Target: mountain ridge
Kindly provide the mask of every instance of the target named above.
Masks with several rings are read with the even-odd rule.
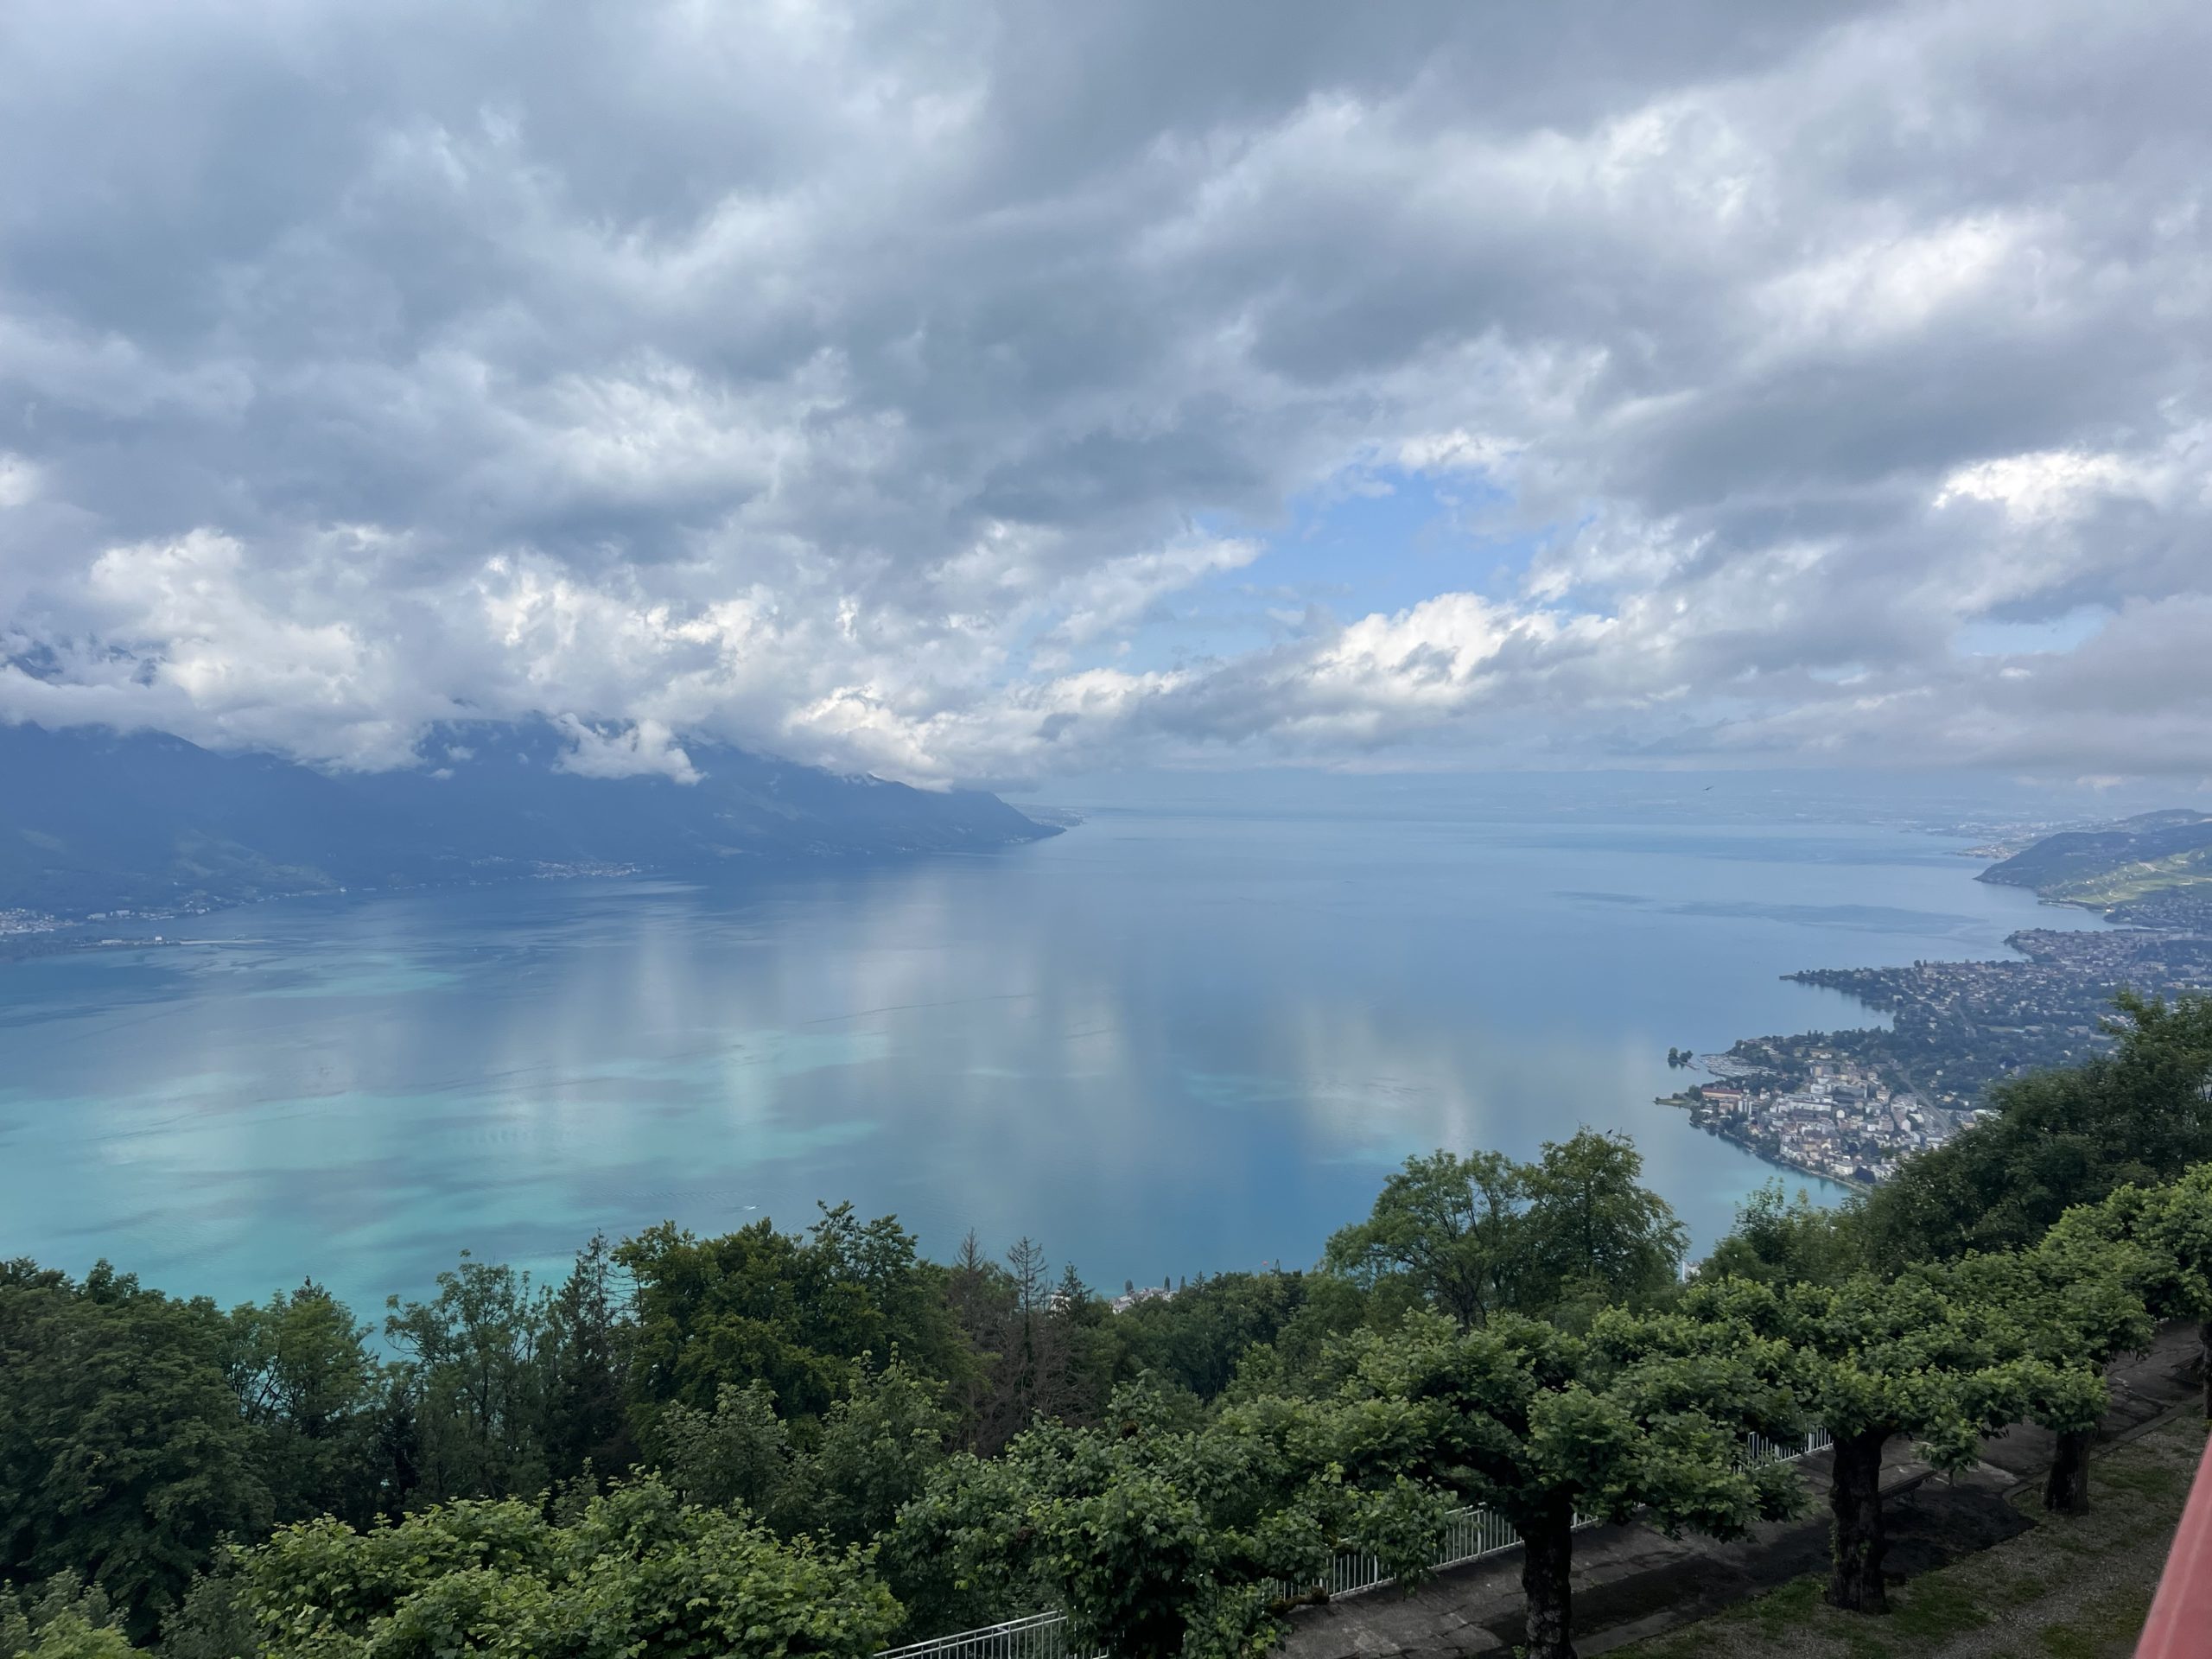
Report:
[[[651,772],[604,778],[563,768],[574,752],[559,728],[537,720],[512,726],[481,721],[440,728],[425,740],[431,766],[392,772],[329,773],[267,753],[213,752],[166,734],[0,723],[0,907],[73,918],[113,909],[200,909],[299,893],[404,887],[615,868],[697,874],[744,861],[887,856],[999,849],[1057,835],[982,791],[928,791],[874,778],[849,778],[710,741],[687,741],[692,780]]]
[[[2031,888],[2047,900],[2096,909],[2118,919],[2151,923],[2200,920],[2200,912],[2212,916],[2212,816],[2183,808],[2146,812],[2091,830],[2065,831],[2048,836],[1980,873],[1979,880]]]

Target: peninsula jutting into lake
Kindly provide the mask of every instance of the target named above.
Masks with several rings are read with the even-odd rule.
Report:
[[[2072,1065],[2109,1046],[2116,996],[2161,998],[2212,989],[2212,817],[2162,810],[2093,830],[2064,832],[2041,839],[1983,871],[1983,881],[2031,887],[2047,901],[2094,911],[2116,925],[2108,931],[2020,929],[2004,941],[2017,955],[1999,960],[1917,960],[1904,967],[1799,969],[1785,978],[1840,992],[1891,1017],[1888,1026],[1745,1039],[1697,1061],[1717,1079],[1663,1097],[1689,1110],[1693,1122],[1780,1164],[1840,1181],[1870,1185],[1894,1175],[1901,1158],[1942,1143],[1984,1110],[1989,1085],[2026,1071]]]

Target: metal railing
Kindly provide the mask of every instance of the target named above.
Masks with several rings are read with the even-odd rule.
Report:
[[[1748,1437],[1748,1446],[1753,1459],[1770,1458],[1783,1461],[1793,1461],[1829,1446],[1834,1442],[1827,1430],[1816,1428],[1805,1436],[1802,1444],[1774,1441],[1755,1433]]]
[[[1065,1612],[1047,1611],[882,1651],[874,1659],[1071,1659],[1069,1625]],[[1517,1548],[1522,1541],[1510,1523],[1492,1510],[1471,1505],[1447,1515],[1446,1535],[1430,1567],[1433,1572],[1461,1566]],[[1325,1580],[1318,1586],[1297,1587],[1278,1580],[1273,1586],[1286,1599],[1318,1588],[1332,1600],[1357,1594],[1395,1582],[1372,1554],[1346,1551],[1335,1555]],[[1777,1442],[1755,1434],[1750,1437],[1747,1448],[1752,1458],[1792,1462],[1828,1446],[1832,1437],[1818,1428],[1797,1442]],[[1601,1517],[1574,1515],[1573,1525],[1577,1530],[1598,1524]]]
[[[888,1649],[875,1656],[875,1659],[1066,1659],[1070,1647],[1067,1615],[1056,1610]]]

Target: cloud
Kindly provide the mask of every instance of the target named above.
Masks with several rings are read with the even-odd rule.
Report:
[[[556,723],[572,745],[557,761],[558,769],[582,776],[607,779],[661,774],[681,785],[696,784],[701,776],[667,728],[657,721],[641,721],[624,730],[603,732],[568,714],[558,717]]]
[[[1003,781],[1127,763],[1784,764],[1805,759],[2203,773],[2212,747],[2212,690],[2188,637],[2211,601],[2209,162],[2195,77],[2212,20],[2181,3],[1700,4],[1477,14],[1459,6],[904,4],[588,3],[550,13],[322,0],[283,8],[24,0],[0,17],[0,716],[140,724],[345,767],[408,766],[439,721],[545,715],[570,734],[569,766],[689,775],[691,735],[923,782]]]

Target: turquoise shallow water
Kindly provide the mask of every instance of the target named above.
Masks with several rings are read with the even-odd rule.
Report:
[[[0,964],[0,1249],[79,1271],[101,1254],[162,1287],[243,1299],[314,1274],[366,1311],[388,1292],[416,1293],[463,1248],[550,1269],[596,1228],[620,1235],[666,1217],[705,1231],[770,1216],[798,1226],[820,1197],[899,1213],[939,1254],[971,1228],[994,1249],[1029,1233],[1097,1284],[1314,1258],[1330,1230],[1363,1212],[1387,1168],[1415,1149],[1492,1146],[1522,1155],[1582,1124],[1628,1130],[1701,1243],[1770,1171],[1656,1105],[1670,1044],[1718,1049],[1741,1034],[1868,1023],[1863,1008],[1777,976],[1794,968],[1995,954],[2017,926],[2080,924],[2018,892],[1978,884],[1951,841],[1853,825],[1508,823],[1441,815],[1224,816],[1188,809],[1105,813],[1062,837],[999,856],[756,874],[707,887],[656,881],[547,883],[360,901],[267,906],[160,926],[192,944]]]

